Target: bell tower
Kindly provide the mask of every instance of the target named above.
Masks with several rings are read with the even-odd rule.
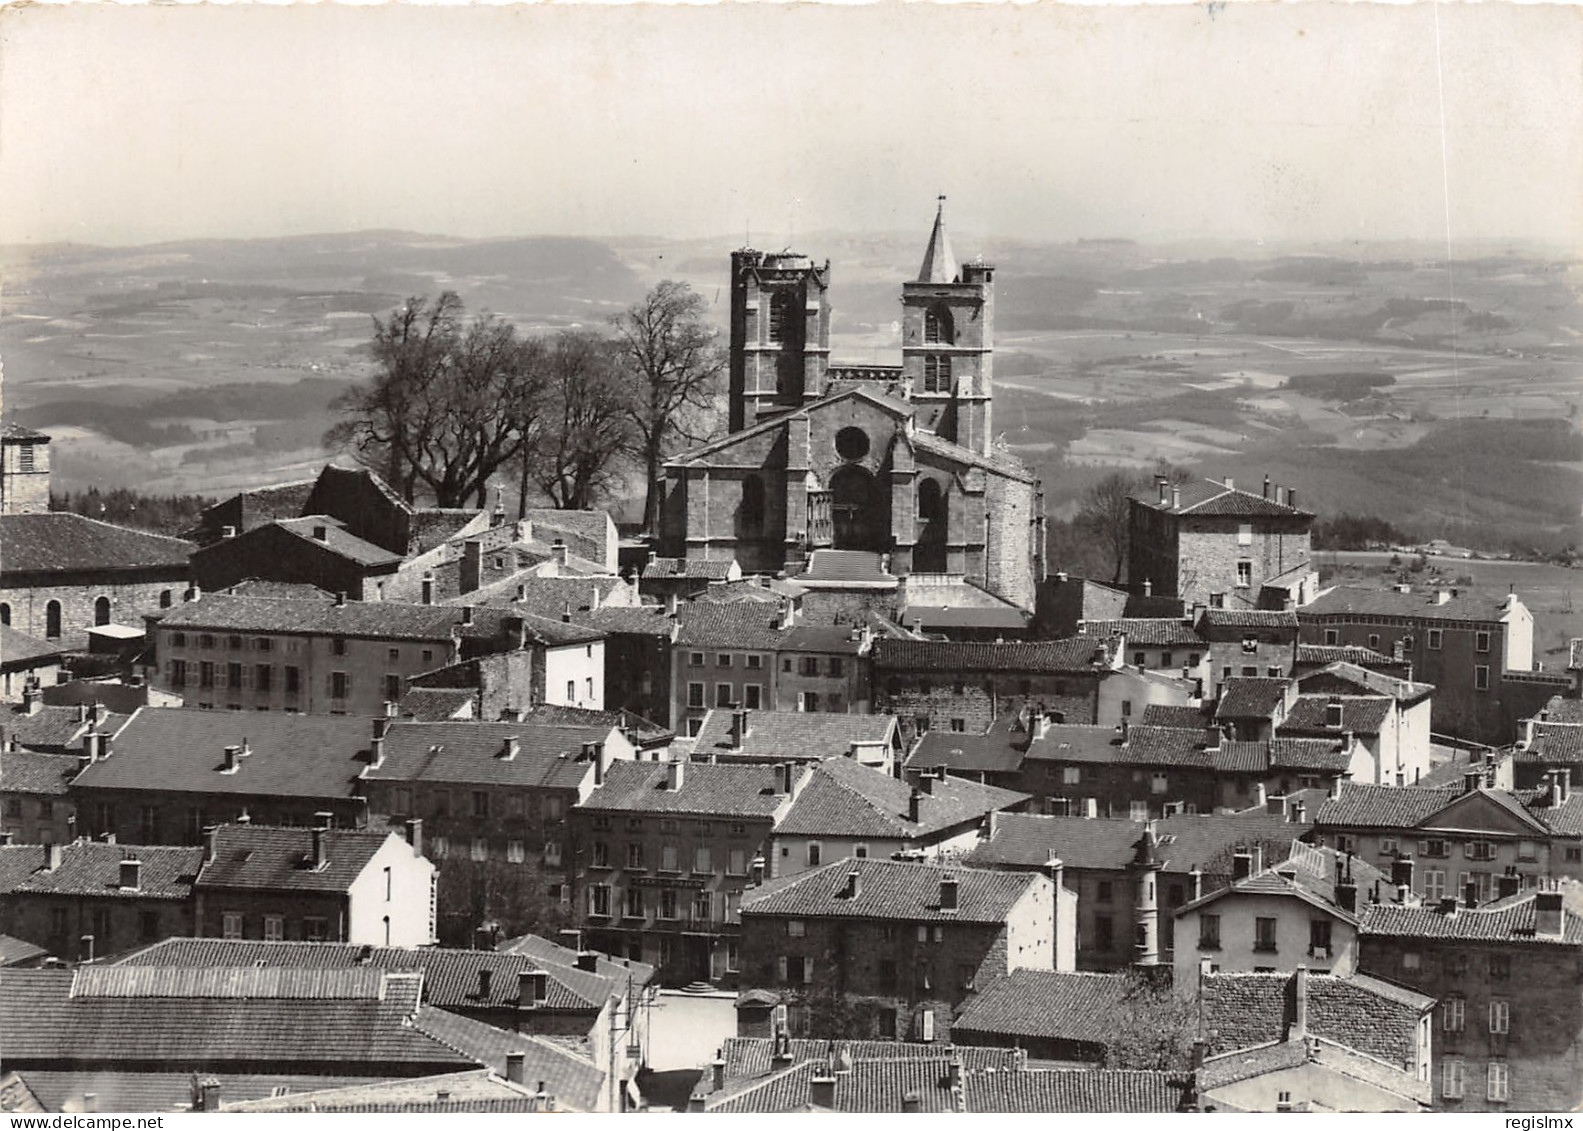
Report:
[[[943,216],[944,196],[939,196],[936,215],[918,278],[903,285],[903,377],[917,410],[917,426],[981,454],[989,454],[992,438],[993,266],[978,261],[959,266],[951,247]]]
[[[766,254],[746,247],[731,254],[731,303],[729,349],[729,431],[734,432],[750,426],[765,416],[790,410],[823,395],[829,358],[829,261],[817,269],[808,257],[789,252]]]

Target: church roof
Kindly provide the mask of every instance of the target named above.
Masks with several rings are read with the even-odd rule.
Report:
[[[956,281],[959,273],[957,261],[952,251],[943,218],[943,207],[944,197],[941,198],[917,282],[925,283],[952,283]]]

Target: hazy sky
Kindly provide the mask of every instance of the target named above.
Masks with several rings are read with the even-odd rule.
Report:
[[[384,227],[460,235],[644,233],[673,237],[752,234],[765,244],[817,229],[916,229],[937,192],[949,193],[954,223],[977,232],[1040,238],[1205,236],[1286,241],[1446,237],[1448,192],[1453,241],[1514,236],[1583,247],[1583,8],[1491,2],[1475,4],[1234,3],[1220,7],[884,6],[134,7],[106,4],[6,9],[0,17],[0,240],[130,243],[197,236],[229,237]]]

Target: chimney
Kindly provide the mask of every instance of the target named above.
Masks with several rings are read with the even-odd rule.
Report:
[[[1291,802],[1290,811],[1290,818],[1291,822],[1301,824],[1306,822],[1306,804],[1301,800],[1295,800]]]
[[[553,542],[550,548],[552,560],[554,561],[558,571],[564,569],[567,564],[567,547],[561,539],[557,538]]]
[[[1348,853],[1344,867],[1341,858],[1336,860],[1335,902],[1344,911],[1355,914],[1358,910],[1357,901],[1358,890],[1352,878],[1351,867],[1351,857]]]
[[[1512,869],[1504,873],[1496,876],[1497,897],[1503,899],[1517,895],[1521,889],[1521,877]]]
[[[461,624],[464,626],[473,626],[475,618],[475,608],[471,605],[464,605],[461,610]]]
[[[953,873],[946,873],[941,877],[939,894],[940,910],[945,911],[954,911],[958,909],[959,886],[958,881]]]
[[[203,834],[205,851],[204,862],[213,862],[217,857],[218,826],[210,825],[203,828]]]
[[[760,853],[755,855],[750,866],[750,886],[756,887],[765,883],[766,861],[763,855]]]
[[[88,704],[85,702],[79,702],[76,706],[76,720],[79,724],[87,722],[88,716]]]
[[[1414,881],[1414,860],[1409,856],[1399,856],[1391,863],[1391,883],[1399,892],[1403,889],[1412,890]]]
[[[855,866],[846,875],[842,889],[837,894],[837,898],[851,900],[857,899],[861,891],[861,873]]]
[[[434,585],[434,579],[432,571],[425,571],[421,580],[421,604],[428,606],[433,605],[435,600]]]
[[[812,1078],[810,1082],[810,1104],[817,1107],[833,1110],[835,1106],[835,1077],[828,1072],[827,1068],[821,1068]]]
[[[675,757],[666,763],[666,772],[665,777],[666,789],[671,792],[682,790],[685,779],[685,761],[679,757]]]
[[[576,969],[586,972],[597,972],[599,955],[596,951],[581,950],[577,954],[575,960]]]
[[[492,971],[488,968],[479,968],[478,973],[477,998],[488,1000],[492,987]]]
[[[95,955],[95,936],[91,934],[85,934],[80,937],[80,961],[84,963],[90,963],[94,961]]]
[[[459,594],[471,593],[480,587],[482,580],[482,556],[483,546],[481,540],[469,539],[463,543],[463,552],[460,564],[458,583]]]
[[[1558,890],[1538,891],[1534,897],[1535,911],[1535,936],[1557,940],[1563,937],[1564,921],[1562,902],[1562,893]]]
[[[920,820],[920,811],[923,794],[919,789],[913,788],[910,793],[908,807],[908,820],[916,825]]]
[[[732,749],[742,749],[745,744],[745,739],[749,732],[749,712],[743,708],[733,711],[733,723],[731,728],[730,745]]]
[[[140,875],[141,865],[140,861],[134,858],[121,860],[120,865],[119,887],[123,891],[138,891],[140,887]]]
[[[1327,702],[1325,712],[1325,725],[1327,729],[1338,730],[1343,727],[1344,705],[1339,696],[1331,696]]]
[[[412,817],[405,820],[405,834],[415,856],[423,856],[423,822],[421,818]]]
[[[505,738],[502,743],[502,747],[499,755],[502,760],[511,761],[520,753],[520,741],[518,736],[513,735]]]
[[[563,609],[560,620],[564,623],[571,623],[572,619],[572,610],[570,600],[563,602]]]
[[[317,524],[312,527],[312,536],[314,540],[322,542],[327,542],[327,525]]]
[[[315,813],[315,826],[312,831],[312,865],[315,870],[321,870],[326,867],[328,863],[326,835],[330,828],[333,815],[328,812],[321,811]]]
[[[1083,817],[1090,819],[1097,819],[1098,815],[1097,797],[1088,797],[1083,800]]]
[[[1235,482],[1232,476],[1225,476],[1223,480],[1225,487],[1229,490],[1235,490]]]
[[[1295,488],[1287,488],[1287,505],[1293,509],[1297,509],[1297,497]]]
[[[519,1008],[525,1008],[535,1005],[542,1005],[547,998],[548,986],[548,974],[542,971],[532,970],[521,970],[519,974]]]
[[[1253,873],[1253,855],[1246,848],[1240,847],[1233,854],[1232,858],[1233,870],[1233,882],[1238,882],[1250,878]]]
[[[1482,770],[1470,769],[1463,772],[1463,794],[1469,794],[1480,789],[1483,783],[1483,775]]]
[[[1171,485],[1171,509],[1175,510],[1179,510],[1181,506],[1181,493],[1179,485]]]
[[[525,1053],[518,1051],[506,1053],[506,1071],[505,1075],[508,1082],[520,1085],[525,1085]]]
[[[724,1086],[726,1063],[718,1054],[711,1064],[710,1073],[711,1091],[716,1092],[723,1090]]]
[[[1268,500],[1270,497],[1271,482],[1270,477],[1266,474],[1263,480],[1262,498]]]
[[[1203,897],[1203,872],[1201,867],[1195,864],[1190,873],[1190,901],[1195,901]]]
[[[221,1096],[221,1084],[217,1077],[209,1076],[199,1081],[196,1109],[205,1112],[214,1112],[220,1110]]]
[[[1306,964],[1298,963],[1295,969],[1293,982],[1294,998],[1294,1018],[1287,1035],[1289,1041],[1301,1040],[1307,1038],[1308,1002],[1308,972]]]
[[[1477,885],[1474,880],[1470,879],[1464,884],[1464,904],[1469,909],[1474,909],[1478,906],[1477,889]]]
[[[52,872],[58,870],[62,863],[63,853],[63,846],[57,843],[53,843],[47,846],[46,856],[45,871]]]
[[[1564,803],[1568,801],[1570,796],[1570,783],[1571,769],[1568,765],[1556,768],[1554,781],[1559,793],[1559,803]]]
[[[1168,501],[1169,483],[1168,476],[1156,474],[1155,479],[1155,483],[1158,494],[1158,504],[1162,506],[1166,505]]]
[[[231,745],[224,748],[224,762],[222,772],[228,774],[235,774],[240,769],[240,746]]]
[[[28,715],[37,715],[43,707],[41,692],[37,687],[29,685],[23,689],[23,702],[24,712]]]
[[[1045,865],[1045,869],[1056,891],[1057,899],[1059,898],[1059,893],[1064,881],[1064,862],[1052,853]]]

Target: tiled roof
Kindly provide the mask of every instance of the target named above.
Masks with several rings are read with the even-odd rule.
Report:
[[[425,722],[437,722],[472,716],[470,708],[475,709],[479,692],[473,688],[437,688],[413,687],[399,700],[398,709],[400,715]]]
[[[1392,903],[1366,904],[1361,914],[1360,935],[1550,945],[1583,946],[1583,917],[1569,910],[1563,909],[1564,928],[1562,937],[1539,936],[1536,932],[1535,892],[1530,891],[1514,900],[1501,901],[1500,905],[1475,908],[1459,907],[1453,915],[1428,906],[1406,906]]]
[[[967,1112],[1036,1114],[1067,1113],[1145,1114],[1182,1111],[1190,1101],[1188,1079],[1178,1074],[1148,1070],[1097,1068],[1078,1070],[1051,1070],[970,1074],[964,1079],[965,1105]]]
[[[1332,663],[1343,662],[1370,668],[1383,665],[1395,666],[1399,663],[1391,657],[1361,645],[1322,645],[1298,643],[1295,662],[1302,666],[1324,666]]]
[[[887,639],[876,640],[873,651],[874,667],[883,669],[950,673],[966,677],[979,672],[1056,672],[1089,673],[1108,670],[1113,654],[1109,643],[1091,638],[1075,637],[1057,641],[996,643]]]
[[[1116,759],[1121,736],[1114,727],[1078,724],[1052,724],[1047,727],[1042,738],[1036,736],[1027,746],[1026,759],[1090,763],[1105,763]]]
[[[250,889],[276,891],[346,892],[373,857],[395,833],[338,829],[323,830],[327,865],[321,869],[313,868],[313,843],[317,830],[295,827],[227,824],[216,829],[214,857],[200,867],[196,884],[197,888]]]
[[[1024,755],[1020,747],[1022,737],[1005,731],[994,731],[982,735],[936,730],[924,734],[905,761],[906,770],[913,771],[944,767],[947,771],[961,774],[974,773],[1015,773],[1020,768]]]
[[[772,1113],[829,1110],[851,1113],[901,1113],[906,1097],[915,1096],[922,1112],[951,1111],[948,1085],[949,1061],[943,1057],[930,1060],[859,1060],[834,1077],[833,1101],[827,1109],[812,1108],[811,1090],[814,1078],[827,1070],[827,1061],[817,1060],[804,1061],[740,1089],[707,1098],[705,1111],[728,1114]]]
[[[812,552],[808,566],[803,573],[796,575],[797,583],[805,585],[811,582],[839,584],[854,583],[896,585],[897,579],[882,568],[880,555],[872,552],[847,550],[819,549]]]
[[[308,583],[284,582],[249,578],[218,591],[220,595],[278,600],[308,600],[333,601],[335,594]]]
[[[39,431],[18,424],[13,421],[0,422],[0,439],[11,441],[49,441],[51,437]]]
[[[1128,647],[1200,646],[1205,642],[1191,625],[1178,618],[1125,618],[1127,619],[1090,621],[1079,624],[1080,635],[1102,637],[1123,636]]]
[[[506,606],[558,620],[569,608],[575,619],[579,613],[592,611],[595,591],[599,594],[599,604],[602,609],[616,591],[630,592],[630,585],[621,578],[612,576],[566,577],[513,576],[483,586],[466,594],[447,599],[447,603],[458,605],[468,604]]]
[[[1337,851],[1294,842],[1286,859],[1233,884],[1188,903],[1183,909],[1200,907],[1239,895],[1251,895],[1259,897],[1294,897],[1332,915],[1354,922],[1357,916],[1340,904],[1337,895],[1339,855]],[[1359,857],[1350,860],[1352,882],[1357,892],[1372,891],[1376,884],[1388,883],[1388,877]]]
[[[545,1090],[556,1097],[558,1107],[585,1112],[596,1110],[605,1087],[606,1076],[592,1061],[545,1037],[510,1032],[440,1009],[422,1006],[411,1023],[413,1030],[454,1049],[469,1060],[504,1074],[507,1056],[515,1051],[524,1054],[524,1079],[544,1082]]]
[[[53,870],[42,867],[20,881],[13,890],[28,893],[92,896],[96,898],[145,900],[156,899],[188,900],[203,856],[202,848],[120,845],[83,840],[61,846],[61,863]],[[139,883],[137,889],[124,889],[120,886],[122,861],[135,859],[140,862]]]
[[[861,639],[854,639],[854,629],[836,625],[808,625],[796,624],[783,633],[780,651],[827,653],[837,653],[856,656],[861,648]]]
[[[1557,695],[1548,700],[1543,710],[1545,723],[1555,725],[1583,726],[1583,699],[1573,699]]]
[[[119,526],[67,512],[0,515],[0,575],[52,572],[92,572],[157,569],[174,578],[187,576],[188,558],[194,547],[184,540]]]
[[[235,1102],[222,1102],[221,1111],[232,1112],[470,1114],[474,1113],[529,1112],[541,1110],[530,1086],[510,1083],[484,1068],[470,1072],[450,1073],[419,1078],[362,1083],[326,1088],[315,1088]]]
[[[1212,628],[1256,629],[1287,628],[1294,630],[1298,627],[1298,618],[1295,610],[1270,610],[1205,607],[1199,615],[1199,623],[1205,627]]]
[[[0,892],[8,892],[24,882],[35,871],[45,865],[47,848],[43,845],[23,844],[0,845]]]
[[[996,818],[994,836],[980,842],[964,860],[971,865],[1041,869],[1053,855],[1070,868],[1121,871],[1132,861],[1144,826],[1129,820],[1116,819],[1003,814]],[[1283,841],[1303,834],[1311,827],[1259,809],[1239,814],[1221,815],[1187,815],[1156,820],[1157,851],[1167,873],[1188,874],[1194,867],[1204,867],[1239,844],[1255,841]]]
[[[1289,682],[1286,678],[1266,677],[1242,677],[1229,679],[1224,683],[1215,715],[1216,720],[1269,719],[1284,700]]]
[[[1506,597],[1494,598],[1480,593],[1467,593],[1438,604],[1433,592],[1401,593],[1393,589],[1369,589],[1337,586],[1322,593],[1312,602],[1298,609],[1300,621],[1305,622],[1330,616],[1375,616],[1442,621],[1479,622],[1497,622],[1506,611]]]
[[[910,434],[908,438],[914,448],[964,465],[982,467],[1000,474],[1028,482],[1034,478],[1026,463],[1003,448],[999,448],[987,454],[948,441],[934,434],[919,430]]]
[[[71,1071],[29,1069],[19,1075],[42,1101],[46,1111],[79,1112],[84,1093],[94,1093],[98,1112],[183,1112],[191,1107],[194,1072],[188,1071],[114,1071],[99,1067],[91,1070]],[[222,1099],[239,1101],[383,1080],[388,1074],[369,1064],[361,1075],[345,1076],[309,1072],[269,1074],[212,1072],[203,1074],[219,1083]]]
[[[546,703],[541,703],[526,714],[524,722],[542,726],[619,728],[634,742],[647,743],[674,738],[674,732],[628,710],[601,710]]]
[[[919,821],[909,820],[912,786],[885,773],[841,757],[819,763],[787,813],[776,826],[776,835],[871,837],[909,840],[922,839],[981,820],[985,814],[1025,802],[1029,795],[949,777],[919,783],[925,789],[919,801]]]
[[[500,953],[520,954],[532,957],[542,968],[575,968],[579,952],[537,935],[529,934],[501,943],[497,949]],[[596,968],[594,972],[624,987],[629,981],[636,987],[647,985],[653,978],[655,970],[654,966],[626,958],[616,958],[595,952],[587,952],[593,955]]]
[[[456,634],[471,635],[482,627],[463,626],[462,610],[452,606],[350,601],[341,604],[316,600],[286,600],[211,594],[169,610],[161,619],[161,628],[246,633],[294,633],[369,638],[449,641]]]
[[[167,1064],[185,1070],[242,1063],[253,1068],[366,1064],[370,1075],[478,1067],[478,1062],[412,1027],[421,976],[389,973],[373,997],[253,996],[182,997],[83,994],[74,992],[74,979],[86,971],[7,970],[5,994],[0,994],[0,1031],[5,1031],[7,1064],[12,1067],[116,1064],[122,1066]],[[105,967],[106,975],[125,968]]]
[[[681,578],[714,581],[724,581],[728,579],[736,562],[729,560],[708,560],[693,558],[654,557],[644,565],[641,577],[646,580]]]
[[[298,518],[276,520],[273,525],[321,548],[326,549],[360,566],[375,567],[392,565],[400,562],[403,557],[345,531],[344,523],[333,517],[322,515],[308,515]],[[325,538],[315,538],[315,530],[324,528]]]
[[[366,761],[370,735],[369,721],[358,717],[302,715],[271,712],[229,712],[146,707],[139,710],[114,738],[111,755],[87,766],[73,784],[78,788],[328,798],[349,798]],[[224,750],[231,745],[250,749],[235,773],[224,773]]]
[[[786,1045],[792,1063],[823,1059],[843,1050],[851,1060],[938,1060],[946,1050],[938,1043],[879,1040],[843,1040],[788,1038]],[[775,1070],[773,1060],[775,1039],[766,1037],[727,1037],[721,1048],[725,1081],[737,1081],[766,1075]],[[951,1048],[952,1053],[961,1057],[966,1071],[1007,1068],[1019,1062],[1021,1056],[1013,1049],[963,1045]]]
[[[1021,630],[1027,627],[1032,615],[1010,606],[936,606],[909,604],[899,617],[907,624],[920,623],[927,629],[973,628]]]
[[[1559,807],[1549,806],[1549,792],[1545,790],[1538,791],[1535,797],[1528,803],[1530,812],[1545,823],[1554,833],[1561,836],[1583,838],[1583,791],[1574,789]]]
[[[1300,690],[1316,692],[1362,693],[1390,697],[1409,705],[1430,696],[1436,690],[1433,684],[1402,679],[1344,660],[1336,660],[1320,669],[1298,677]]]
[[[1526,753],[1534,760],[1550,764],[1561,765],[1575,764],[1583,760],[1583,727],[1571,726],[1554,726],[1548,723],[1536,724],[1533,742]]]
[[[952,1029],[999,1037],[1036,1038],[1102,1043],[1114,1032],[1113,1015],[1125,1000],[1133,981],[1124,973],[1079,973],[1019,969],[991,982],[968,1000]]]
[[[682,763],[683,783],[678,791],[666,788],[669,763],[615,761],[610,766],[603,784],[592,792],[579,807],[584,810],[641,813],[678,813],[769,819],[788,799],[786,794],[775,793],[775,766],[692,763]]]
[[[69,784],[79,770],[80,762],[76,756],[40,753],[24,749],[8,750],[0,749],[0,794],[37,794],[62,796],[68,792]]]
[[[1135,726],[1129,728],[1125,743],[1111,760],[1135,765],[1166,765],[1205,769],[1214,768],[1214,758],[1208,749],[1208,737],[1203,729],[1182,729],[1148,726]]]
[[[1150,703],[1146,705],[1143,713],[1138,721],[1139,725],[1156,726],[1178,729],[1204,729],[1211,725],[1211,721],[1200,706],[1192,706]]]
[[[48,955],[48,950],[33,943],[10,935],[0,934],[0,968],[23,964]]]
[[[669,638],[676,622],[666,615],[664,609],[658,606],[649,605],[632,607],[611,606],[575,614],[579,622],[609,634],[643,635]]]
[[[778,606],[742,603],[720,604],[701,602],[693,602],[680,605],[675,615],[679,628],[677,647],[754,649],[773,652],[784,635],[776,627],[779,617]]]
[[[1199,1073],[1198,1084],[1202,1091],[1208,1091],[1272,1072],[1298,1068],[1308,1064],[1310,1057],[1308,1045],[1302,1040],[1282,1041],[1277,1043],[1261,1045],[1220,1054],[1206,1059]]]
[[[1350,763],[1350,752],[1334,739],[1278,736],[1268,742],[1268,765],[1271,770],[1319,770],[1339,773],[1345,771]]]
[[[88,727],[88,723],[81,719],[77,706],[38,704],[31,713],[25,707],[0,711],[0,731],[7,739],[14,738],[20,746],[34,749],[59,750],[70,746]]]
[[[461,531],[480,517],[484,513],[481,509],[461,508],[413,508],[409,525],[410,553],[415,555],[424,553],[457,536]]]
[[[36,638],[5,625],[0,625],[0,665],[10,671],[30,666],[49,657],[58,657],[64,649],[60,641],[50,642]]]
[[[742,898],[742,914],[872,919],[899,919],[942,922],[1003,923],[1012,908],[1035,884],[1035,877],[1016,873],[886,860],[855,858],[838,861],[790,878],[785,884],[748,890]],[[942,879],[954,875],[958,886],[958,907],[954,910],[943,910],[940,905]],[[842,898],[851,871],[859,874],[859,890],[856,898]]]
[[[585,743],[604,743],[612,728],[606,725],[567,727],[519,723],[461,721],[423,722],[402,720],[391,723],[384,740],[384,758],[378,766],[369,765],[362,776],[369,781],[411,781],[506,785],[526,787],[575,788],[592,772],[592,763],[581,758]],[[514,739],[516,753],[509,753]]]
[[[710,755],[800,760],[846,757],[854,744],[887,745],[894,740],[896,720],[888,715],[880,715],[756,710],[748,712],[748,732],[741,747],[732,746],[732,734],[735,724],[733,711],[715,708],[706,716],[694,745],[694,756],[700,759]]]
[[[1324,974],[1307,975],[1308,1034],[1331,1041],[1394,1065],[1410,1066],[1415,1063],[1417,1026],[1424,1012],[1431,1008],[1435,1000],[1364,975],[1341,977]],[[1227,1052],[1283,1040],[1294,1017],[1294,975],[1289,973],[1218,973],[1201,976],[1202,1027],[1211,1034],[1211,1052]]]
[[[1316,826],[1324,827],[1404,829],[1413,828],[1457,798],[1459,791],[1454,789],[1428,789],[1408,786],[1396,787],[1346,783],[1338,796],[1325,802],[1314,816]]]
[[[514,1007],[521,1006],[520,973],[539,971],[548,972],[548,995],[541,1008],[557,1011],[584,1012],[602,1007],[615,988],[611,976],[579,970],[570,964],[542,963],[528,954],[431,947],[372,947],[351,943],[275,942],[205,938],[173,938],[125,956],[117,962],[117,966],[197,968],[220,967],[257,967],[303,969],[335,969],[422,970],[424,1002],[437,1007],[462,1011]],[[488,971],[487,992],[480,971]]]
[[[1141,494],[1133,497],[1139,504],[1152,509],[1173,513],[1203,516],[1280,516],[1313,517],[1311,513],[1277,502],[1272,499],[1228,486],[1224,483],[1206,479],[1192,479],[1175,487],[1178,506],[1159,503],[1157,495]]]
[[[1300,695],[1279,727],[1280,733],[1297,735],[1308,734],[1340,734],[1348,731],[1363,735],[1375,735],[1381,733],[1395,703],[1393,699],[1376,696],[1334,696],[1320,695]],[[1339,699],[1342,710],[1340,726],[1328,725],[1329,704],[1333,698]]]
[[[1583,637],[1573,638],[1569,641],[1569,654],[1568,671],[1574,671],[1583,670]]]

